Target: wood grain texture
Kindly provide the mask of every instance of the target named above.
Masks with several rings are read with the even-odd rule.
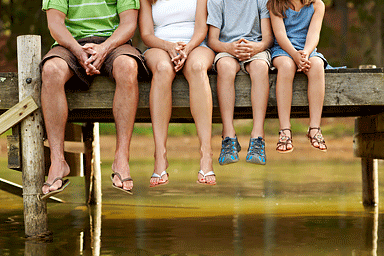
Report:
[[[325,96],[323,112],[323,117],[332,117],[355,116],[372,115],[384,112],[384,74],[381,69],[364,70],[354,69],[336,70],[325,73]],[[115,86],[114,82],[106,77],[96,77],[89,90],[84,91],[78,90],[67,90],[67,94],[69,109],[69,121],[75,121],[83,120],[109,122],[113,122],[112,108]],[[183,75],[177,75],[173,84],[172,100],[173,108],[171,122],[193,122],[189,107],[189,86]],[[235,118],[252,118],[251,95],[251,82],[249,76],[241,72],[237,76],[235,82],[236,97],[235,106]],[[304,74],[298,73],[295,78],[293,86],[292,111],[292,117],[309,117],[307,93],[307,79]],[[140,122],[150,122],[149,103],[150,81],[139,82],[139,103],[136,120]],[[276,85],[276,73],[271,73],[269,80],[270,91],[268,105],[267,118],[277,118]],[[0,102],[0,114],[18,102],[8,99],[10,93],[14,93],[18,89],[7,88],[16,86],[13,81],[18,79],[7,72],[8,81],[6,91],[0,90],[0,99],[7,97],[7,101]],[[213,103],[213,122],[221,122],[216,89],[216,75],[211,73],[209,79],[212,91]],[[0,81],[0,86],[4,86]]]

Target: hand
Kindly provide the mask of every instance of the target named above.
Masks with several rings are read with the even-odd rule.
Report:
[[[236,46],[235,53],[236,51],[236,55],[235,55],[240,61],[244,61],[249,59],[258,53],[263,51],[263,49],[260,43],[256,42],[254,42],[241,38],[243,39],[238,40],[235,45]]]
[[[186,45],[184,42],[178,42],[176,43],[172,43],[170,49],[169,47],[168,52],[169,56],[170,54],[171,60],[174,64],[175,73],[182,69],[183,66],[187,57],[187,54],[185,49]]]
[[[308,59],[309,55],[304,51],[300,50],[302,51],[297,51],[293,58],[298,68],[297,71],[298,72],[302,71],[303,72],[308,72],[311,66],[310,66],[311,64],[309,60]]]
[[[103,44],[98,44],[88,43],[83,46],[82,47],[87,54],[89,54],[89,58],[85,61],[85,65],[87,66],[86,71],[88,75],[93,75],[100,74],[100,70],[102,65],[103,64],[108,52],[107,51]]]
[[[74,55],[75,55],[78,60],[80,64],[84,69],[85,70],[87,75],[93,75],[98,74],[98,70],[91,64],[86,64],[86,63],[90,56],[90,54],[88,54],[79,44],[79,47],[75,50],[73,50]]]

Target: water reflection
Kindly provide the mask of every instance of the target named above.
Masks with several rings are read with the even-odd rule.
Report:
[[[361,202],[361,182],[358,176],[355,181],[349,178],[360,175],[360,162],[351,167],[342,162],[339,166],[333,162],[331,167],[306,166],[302,173],[296,173],[303,168],[289,169],[273,165],[267,169],[257,170],[244,164],[244,170],[234,176],[232,170],[220,169],[220,186],[212,187],[203,187],[195,184],[196,166],[189,167],[188,162],[177,168],[184,171],[184,176],[179,178],[181,171],[177,173],[176,168],[170,170],[173,182],[165,186],[149,190],[146,175],[136,175],[135,180],[135,195],[130,197],[117,193],[111,186],[109,178],[110,164],[103,177],[103,203],[88,207],[83,204],[83,180],[74,178],[71,181],[71,189],[60,194],[67,204],[48,204],[49,228],[53,233],[53,242],[41,243],[24,239],[22,200],[0,191],[0,256],[26,255],[30,256],[101,255],[186,255],[190,256],[207,255],[233,256],[262,255],[303,255],[318,256],[329,255],[376,256],[384,255],[384,213],[377,207],[364,211]],[[306,175],[311,170],[305,181],[296,179]],[[151,163],[143,169],[153,167]],[[13,210],[7,208],[14,204]],[[351,175],[351,169],[356,171]]]
[[[353,255],[360,256],[377,256],[378,244],[378,238],[379,216],[379,211],[378,207],[373,207],[371,208],[367,208],[365,214],[363,218],[363,229],[362,238],[364,242],[361,250],[357,252]]]

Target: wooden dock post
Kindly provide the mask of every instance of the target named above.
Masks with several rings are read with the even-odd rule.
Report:
[[[362,184],[363,188],[362,191],[363,201],[363,205],[367,207],[373,206],[377,206],[379,202],[379,194],[378,171],[378,160],[376,159],[368,158],[364,157],[361,159],[362,169]]]
[[[384,159],[384,153],[383,149],[384,145],[384,114],[360,117],[355,120],[354,149],[354,155],[357,157],[361,157],[362,170],[363,196],[363,205],[367,207],[379,205],[378,160],[376,159]]]
[[[46,202],[39,200],[39,195],[44,182],[44,155],[43,136],[44,132],[43,127],[43,119],[41,110],[37,110],[21,121],[22,169],[23,190],[24,216],[25,233],[26,237],[41,237],[49,234],[48,230]],[[41,60],[41,37],[34,35],[26,35],[17,37],[18,76],[19,100],[20,101],[31,95],[39,107],[41,105],[40,95],[41,89],[41,77],[39,68],[39,64]]]

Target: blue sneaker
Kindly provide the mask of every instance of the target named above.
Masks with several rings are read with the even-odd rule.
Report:
[[[235,138],[226,137],[226,138],[222,140],[222,146],[220,155],[218,160],[220,165],[224,165],[232,163],[235,163],[239,161],[238,152],[240,152],[241,148],[236,136]]]
[[[262,137],[257,137],[259,138],[251,138],[249,144],[249,146],[246,158],[246,162],[251,163],[262,165],[265,165],[266,163],[265,146],[265,142],[264,142]]]

